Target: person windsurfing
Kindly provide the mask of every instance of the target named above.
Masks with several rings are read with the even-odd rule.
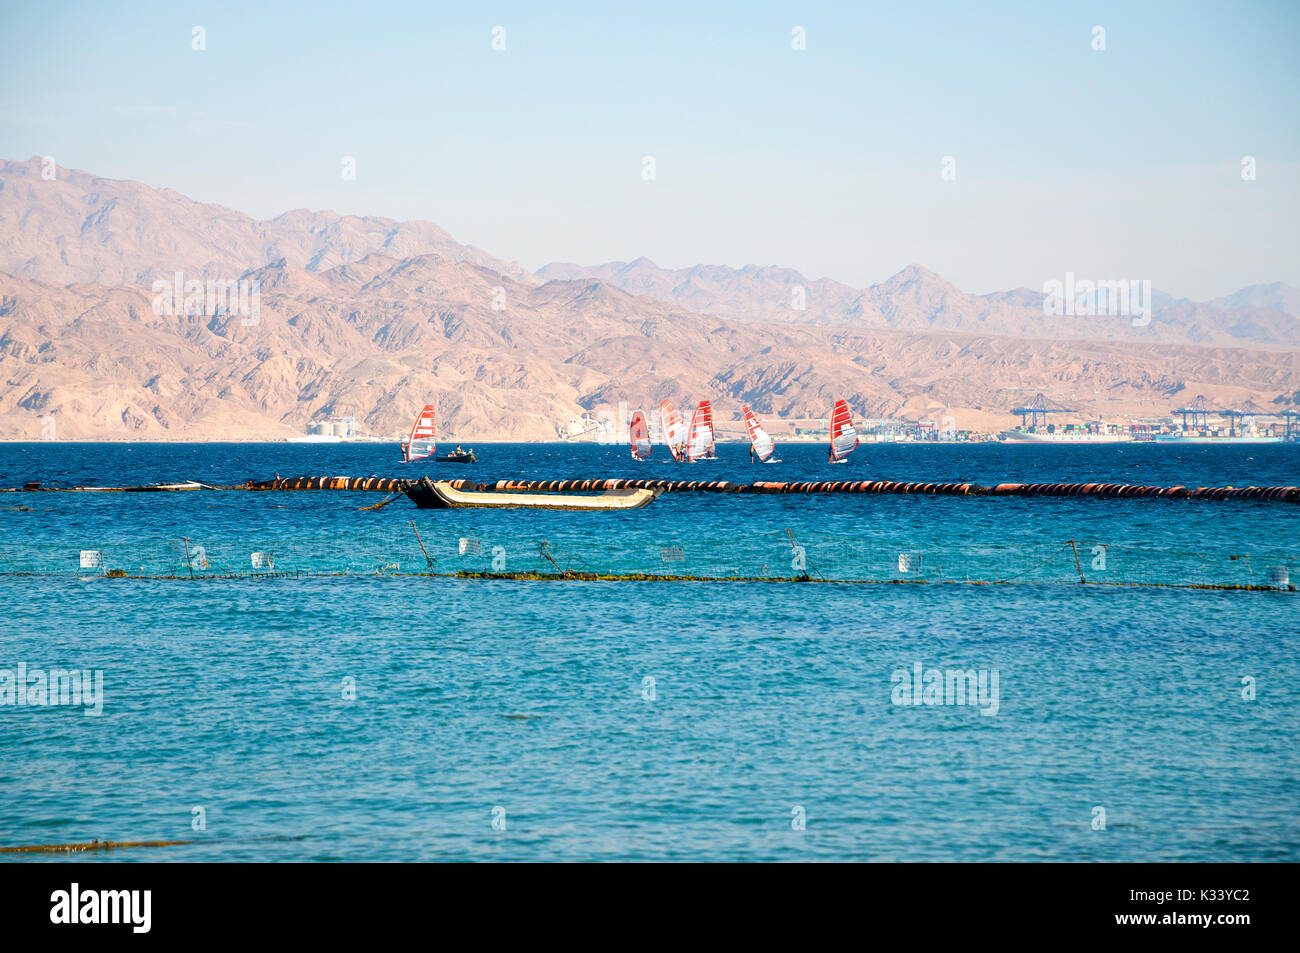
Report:
[[[436,452],[435,431],[435,408],[431,405],[425,405],[417,417],[406,440],[402,444],[402,455],[405,462],[433,457]]]

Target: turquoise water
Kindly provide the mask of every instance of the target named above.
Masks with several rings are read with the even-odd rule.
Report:
[[[958,554],[983,571],[1007,570],[1016,557],[979,562],[988,551],[1029,554],[1070,537],[1108,547],[1108,573],[1136,577],[1153,557],[1167,574],[1205,553],[1199,572],[1283,565],[1296,554],[1297,509],[1269,504],[1131,500],[665,496],[644,510],[615,514],[418,512],[404,499],[369,513],[370,493],[0,495],[0,555],[56,568],[60,575],[1,576],[0,667],[101,669],[103,715],[87,717],[73,706],[0,706],[0,844],[194,839],[195,844],[94,855],[115,860],[510,859],[1255,860],[1300,859],[1300,672],[1296,593],[1081,586],[1066,573],[1006,586],[472,581],[374,573],[394,561],[423,560],[408,542],[414,518],[440,572],[487,567],[499,546],[510,568],[532,567],[540,538],[561,558],[680,571],[788,559],[790,533],[828,566],[840,557]],[[834,477],[933,480],[1104,480],[1185,485],[1300,483],[1300,447],[1005,447],[865,447]],[[9,445],[0,450],[0,485],[198,480],[215,483],[296,474],[405,475],[388,446],[131,446]],[[211,550],[212,573],[257,547],[321,569],[352,558],[351,576],[125,581],[77,571],[76,553],[94,546],[127,564],[155,560],[182,535]],[[670,461],[639,468],[612,446],[483,446],[477,468],[427,468],[477,478],[682,474]],[[997,706],[897,705],[895,674],[916,666],[997,673]],[[821,447],[791,447],[764,478],[827,478]],[[751,479],[743,448],[722,446],[711,479]],[[458,555],[460,538],[480,540],[481,552]],[[663,562],[663,548],[680,547],[684,560]]]

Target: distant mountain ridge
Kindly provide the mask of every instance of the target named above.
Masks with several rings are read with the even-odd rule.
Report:
[[[0,271],[52,284],[96,283],[100,284],[149,283],[179,271],[196,278],[233,279],[249,269],[281,259],[315,272],[379,253],[398,258],[434,253],[454,261],[470,261],[527,283],[534,280],[519,263],[502,261],[475,247],[459,243],[436,224],[296,209],[264,222],[216,204],[196,202],[172,190],[154,188],[132,181],[101,178],[82,171],[59,168],[55,180],[43,179],[41,160],[5,161],[0,164]]]
[[[538,278],[593,278],[634,293],[735,321],[969,332],[1017,337],[1244,344],[1289,347],[1300,346],[1300,290],[1281,283],[1254,286],[1210,302],[1193,302],[1152,291],[1152,324],[1136,328],[1128,315],[1052,316],[1044,313],[1044,293],[1025,288],[983,295],[968,294],[922,266],[913,263],[885,281],[861,290],[830,279],[809,279],[793,269],[748,265],[738,269],[711,264],[668,270],[643,257],[629,263],[617,261],[589,267],[568,263],[551,263],[536,271]]]
[[[733,321],[967,332],[1018,337],[1183,342],[1223,345],[1300,346],[1300,290],[1282,283],[1254,285],[1208,302],[1193,302],[1154,292],[1155,315],[1149,326],[1135,328],[1127,316],[1053,317],[1043,313],[1043,293],[1024,288],[984,295],[967,294],[923,266],[914,264],[864,290],[828,278],[810,279],[793,269],[772,266],[661,268],[648,258],[590,266],[554,262],[531,274],[521,266],[460,242],[434,223],[296,209],[265,221],[216,205],[195,202],[174,191],[60,167],[54,180],[43,178],[40,158],[0,163],[0,271],[50,284],[144,284],[182,272],[186,277],[230,279],[281,259],[314,273],[378,253],[398,260],[432,253],[451,261],[474,263],[525,284],[554,279],[593,279],[634,294]]]
[[[1278,282],[1267,284],[1255,284],[1239,290],[1233,294],[1211,300],[1208,304],[1215,307],[1230,309],[1247,308],[1263,308],[1282,311],[1293,316],[1300,316],[1300,289]]]
[[[1300,357],[1289,285],[1253,286],[1215,303],[1186,302],[1159,295],[1153,328],[1133,329],[1127,318],[1045,318],[1041,293],[1020,288],[992,295],[969,295],[917,264],[866,290],[776,267],[662,269],[647,259],[598,266],[550,265],[534,273],[459,242],[434,224],[298,210],[264,222],[164,190],[63,169],[48,182],[34,160],[0,164],[0,439],[36,439],[50,426],[63,439],[275,439],[300,433],[309,421],[352,414],[371,432],[396,436],[426,401],[438,404],[441,433],[459,438],[549,439],[575,415],[624,403],[649,409],[666,397],[684,406],[710,396],[719,420],[736,419],[743,402],[762,414],[801,418],[824,417],[835,398],[846,398],[859,418],[952,415],[962,429],[998,429],[1012,422],[1007,409],[1038,389],[1091,415],[1160,414],[1202,392],[1224,404],[1288,402],[1300,391]],[[251,321],[223,310],[156,310],[155,278],[170,282],[177,270],[187,278],[246,279],[259,287],[260,315]]]

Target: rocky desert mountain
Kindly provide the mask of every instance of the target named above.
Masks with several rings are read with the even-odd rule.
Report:
[[[1295,316],[1300,316],[1300,290],[1280,282],[1252,285],[1239,290],[1231,295],[1215,299],[1207,303],[1211,306],[1224,309],[1263,308],[1279,311]]]
[[[1254,286],[1207,303],[1176,300],[1153,289],[1153,314],[1149,325],[1137,327],[1127,315],[1045,315],[1043,292],[1025,288],[985,295],[967,294],[921,265],[911,265],[883,282],[860,290],[829,279],[809,279],[793,269],[750,266],[738,269],[715,265],[699,265],[684,269],[663,269],[644,257],[631,263],[611,262],[588,268],[568,263],[552,263],[536,271],[539,278],[592,278],[637,294],[734,321],[760,321],[780,323],[966,332],[1021,337],[1291,347],[1300,343],[1300,290],[1281,283]]]
[[[1262,285],[1204,305],[1161,297],[1152,329],[1110,328],[1096,318],[1044,319],[1041,294],[1024,289],[986,296],[968,295],[918,265],[868,289],[806,279],[790,269],[704,266],[669,272],[646,260],[597,266],[550,265],[535,274],[457,241],[434,224],[301,211],[262,221],[172,192],[62,169],[50,181],[36,160],[0,166],[0,439],[39,439],[51,421],[59,439],[273,439],[299,435],[310,421],[351,414],[372,434],[399,435],[423,402],[438,404],[441,432],[457,439],[549,439],[574,416],[623,402],[649,408],[665,396],[683,405],[708,395],[721,419],[738,417],[742,401],[773,417],[820,417],[842,395],[861,417],[952,415],[961,428],[996,429],[1012,422],[1006,410],[1038,390],[1091,414],[1160,416],[1201,392],[1222,403],[1291,401],[1300,389],[1300,335],[1296,335],[1295,288]],[[258,282],[261,307],[255,321],[228,308],[161,307],[153,283],[179,271],[192,278]],[[789,308],[795,286],[805,289],[806,310]]]
[[[199,203],[169,189],[156,189],[135,182],[100,178],[78,170],[57,168],[54,179],[46,179],[43,161],[35,157],[25,162],[0,161],[0,271],[52,284],[91,283],[107,284],[148,283],[179,270],[200,279],[234,277],[248,269],[282,259],[313,272],[348,263],[376,252],[400,258],[432,253],[456,261],[469,261],[523,281],[533,280],[519,264],[501,261],[476,248],[458,243],[434,223],[294,210],[263,222],[218,205]]]

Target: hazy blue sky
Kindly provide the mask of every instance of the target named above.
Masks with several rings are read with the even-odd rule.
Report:
[[[0,16],[0,158],[53,155],[61,165],[171,188],[265,218],[298,206],[433,220],[463,240],[534,268],[554,259],[589,263],[647,255],[666,267],[704,262],[778,264],[864,286],[918,261],[972,292],[1031,286],[1055,277],[1147,278],[1178,296],[1211,297],[1253,282],[1300,279],[1300,3],[1038,3],[962,3],[774,4],[643,3],[614,5],[474,4],[5,3]],[[1242,181],[1242,156],[1256,158],[1257,180]],[[344,155],[356,157],[356,181],[340,178]],[[956,180],[941,179],[942,157],[955,157]],[[1106,51],[1092,50],[1094,26],[1105,27]],[[206,51],[191,49],[195,25],[206,30]],[[793,27],[806,30],[806,50],[792,50]],[[641,176],[644,155],[657,161],[653,182]],[[504,27],[505,51],[491,49],[496,26]]]

